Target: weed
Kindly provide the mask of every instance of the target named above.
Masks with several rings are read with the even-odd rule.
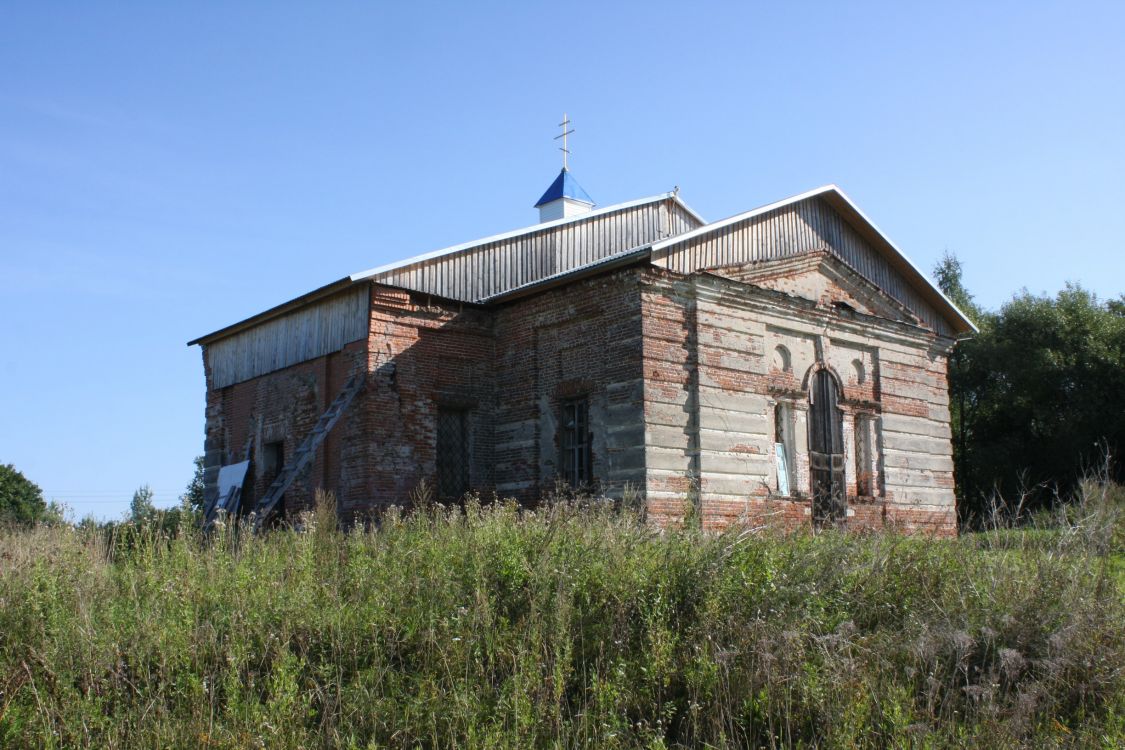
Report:
[[[692,526],[663,532],[646,525],[635,497],[618,504],[563,498],[523,513],[511,501],[443,508],[421,491],[415,513],[386,512],[378,525],[344,530],[328,495],[296,526],[255,536],[228,524],[206,538],[189,528],[133,527],[113,535],[63,527],[0,532],[0,747],[399,747],[403,748],[650,747],[1113,747],[1125,743],[1125,618],[1122,531],[1125,489],[1091,482],[1069,509],[1051,514],[1012,514],[1014,525],[950,541],[871,534],[706,533]]]

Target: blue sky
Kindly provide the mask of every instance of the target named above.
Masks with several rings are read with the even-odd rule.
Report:
[[[930,269],[947,249],[963,259],[968,287],[985,306],[997,307],[1019,289],[1051,293],[1073,280],[1108,298],[1125,292],[1121,220],[1125,203],[1125,4],[1117,3],[414,3],[6,3],[0,9],[0,463],[12,463],[77,516],[119,517],[137,486],[148,483],[164,505],[182,493],[202,446],[204,388],[200,352],[185,342],[354,271],[535,222],[532,205],[558,172],[557,124],[565,110],[575,123],[570,168],[600,206],[679,188],[686,201],[711,221],[827,183],[838,183],[921,268]]]

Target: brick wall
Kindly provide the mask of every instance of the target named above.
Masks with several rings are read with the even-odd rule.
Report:
[[[436,424],[438,409],[444,406],[466,410],[471,451],[470,480],[473,487],[488,492],[493,485],[495,386],[495,343],[492,312],[474,306],[432,298],[419,294],[376,285],[372,289],[368,364],[372,377],[359,418],[365,440],[362,450],[355,452],[365,460],[354,472],[364,488],[343,510],[348,514],[361,514],[385,504],[404,505],[423,479],[434,483],[436,468]]]
[[[827,366],[840,381],[848,460],[849,526],[955,534],[952,466],[945,367],[950,342],[903,321],[880,317],[870,290],[847,287],[846,273],[826,280],[813,274],[771,289],[712,274],[681,275],[653,267],[633,267],[570,283],[489,309],[372,284],[368,338],[334,353],[222,389],[208,389],[205,478],[212,493],[218,465],[239,460],[249,434],[257,446],[283,439],[288,458],[342,386],[351,367],[366,367],[369,384],[321,447],[314,464],[287,495],[287,510],[306,508],[317,486],[336,491],[344,517],[366,514],[386,504],[406,504],[419,483],[436,475],[436,417],[441,406],[466,410],[471,448],[470,480],[474,488],[534,504],[559,476],[559,400],[580,395],[589,400],[594,480],[612,496],[630,482],[645,491],[650,517],[658,524],[679,523],[689,506],[700,512],[705,527],[717,529],[734,523],[798,528],[810,522],[807,434],[809,372]],[[774,408],[780,402],[791,405],[794,472],[790,496],[779,495],[774,442]],[[863,419],[874,433],[870,492],[859,496],[861,467],[852,460]],[[258,476],[250,495],[260,497],[266,480]],[[816,286],[811,300],[799,295],[805,283]]]
[[[640,297],[637,270],[628,269],[580,281],[504,305],[496,311],[497,362],[496,467],[499,493],[535,503],[543,493],[552,490],[558,473],[558,417],[561,398],[584,396],[589,400],[594,480],[607,494],[618,495],[626,483],[643,483],[643,447]]]
[[[217,474],[220,466],[252,458],[254,462],[244,496],[244,507],[249,507],[265,493],[271,478],[263,475],[262,458],[264,445],[281,441],[285,460],[291,456],[339,392],[350,373],[364,365],[366,341],[349,344],[340,351],[219,389],[208,388],[205,430],[205,481],[207,498],[212,498],[217,490]],[[286,512],[298,512],[311,506],[316,488],[329,489],[345,499],[354,486],[347,464],[348,454],[360,440],[359,426],[349,410],[322,443],[311,466],[296,480],[285,496]],[[251,455],[247,455],[246,448],[252,436]]]
[[[948,406],[945,381],[946,356],[952,342],[904,321],[855,310],[859,303],[877,303],[867,288],[848,288],[846,274],[805,279],[815,287],[807,299],[792,282],[782,292],[711,274],[686,276],[652,268],[645,272],[641,293],[643,315],[647,485],[649,514],[658,524],[677,523],[692,506],[706,528],[720,529],[731,524],[772,525],[794,528],[811,524],[810,477],[808,463],[808,383],[812,372],[826,366],[840,383],[845,445],[849,527],[859,529],[892,526],[909,531],[948,535],[956,533]],[[788,497],[779,495],[773,415],[778,402],[790,405],[795,448],[793,480]],[[855,459],[857,441],[866,439],[872,448],[868,466]]]

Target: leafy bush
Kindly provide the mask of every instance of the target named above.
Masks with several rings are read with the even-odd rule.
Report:
[[[990,515],[995,498],[1018,499],[1020,503],[1034,507],[1053,506],[1059,495],[1067,496],[1090,470],[1100,465],[1113,481],[1125,483],[1125,463],[1120,460],[1125,448],[1125,295],[1106,301],[1072,283],[1052,297],[1020,292],[996,311],[982,310],[963,286],[961,263],[949,254],[934,270],[940,287],[981,328],[978,334],[957,344],[949,363],[950,401],[961,521],[974,528]]]
[[[0,465],[0,525],[26,525],[40,522],[55,523],[62,521],[62,510],[54,503],[45,502],[42,491],[37,484],[28,479],[11,464]]]
[[[254,536],[227,527],[206,540],[182,527],[175,536],[154,527],[138,529],[123,551],[98,532],[61,528],[8,532],[0,542],[0,743],[5,747],[287,747],[517,748],[536,747],[1118,747],[1125,739],[1125,606],[1122,602],[1121,487],[1087,497],[1088,512],[1054,517],[1051,532],[1001,530],[947,541],[879,534],[778,535],[652,529],[633,513],[563,502],[531,513],[505,502],[384,517],[379,528],[340,531],[333,508],[323,505],[294,530]]]

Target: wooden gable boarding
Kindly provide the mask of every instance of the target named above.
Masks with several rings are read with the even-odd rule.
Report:
[[[974,330],[970,321],[875,228],[838,188],[830,186],[780,203],[713,223],[653,245],[651,262],[674,271],[686,273],[784,258],[817,251],[831,253],[913,312],[929,328],[940,335],[954,337]]]

